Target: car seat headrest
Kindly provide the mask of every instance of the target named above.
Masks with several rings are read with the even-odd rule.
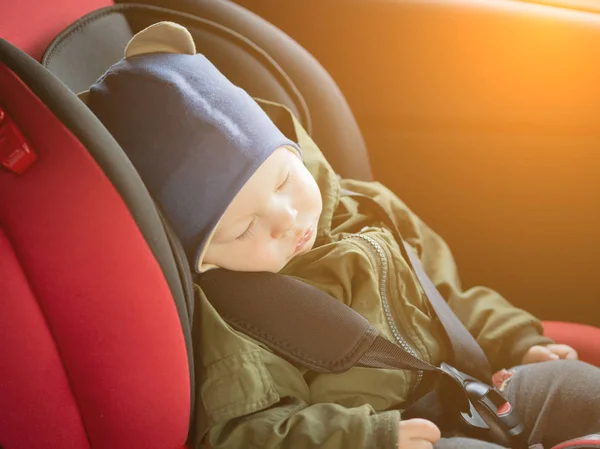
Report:
[[[125,59],[145,54],[156,53],[172,53],[196,55],[196,47],[192,36],[186,28],[173,22],[167,21],[163,21],[152,25],[135,34],[127,44],[125,48],[124,55]],[[84,103],[88,104],[89,93],[89,89],[79,93],[78,96]]]
[[[173,21],[185,27],[193,37],[197,50],[207,57],[227,78],[254,97],[268,100],[287,106],[319,146],[337,172],[347,178],[372,180],[365,144],[355,119],[343,95],[327,71],[300,45],[280,30],[233,2],[190,2],[179,5],[185,12],[137,3],[120,4],[88,14],[67,28],[50,44],[41,62],[74,92],[80,92],[89,88],[108,67],[123,58],[125,47],[135,33],[159,21]],[[155,4],[168,4],[163,0]]]

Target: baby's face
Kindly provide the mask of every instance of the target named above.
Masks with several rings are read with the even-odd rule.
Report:
[[[203,262],[234,271],[259,271],[278,272],[294,257],[310,250],[314,244],[318,220],[322,210],[322,201],[319,189],[313,177],[296,154],[285,147],[276,150],[259,168],[239,192],[224,214],[208,246]]]

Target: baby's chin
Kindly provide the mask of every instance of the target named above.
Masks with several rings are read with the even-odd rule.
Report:
[[[304,247],[301,251],[294,256],[295,257],[297,257],[305,254],[312,250],[314,246],[315,242],[315,237],[313,237],[311,242]]]

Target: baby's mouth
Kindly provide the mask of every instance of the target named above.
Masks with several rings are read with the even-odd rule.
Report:
[[[313,227],[312,226],[306,230],[300,238],[296,244],[295,251],[294,255],[295,254],[296,254],[302,250],[311,239],[313,235],[314,231]]]

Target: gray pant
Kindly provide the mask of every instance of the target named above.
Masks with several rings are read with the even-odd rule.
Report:
[[[504,394],[518,412],[524,423],[531,446],[539,444],[546,449],[568,440],[594,433],[600,433],[600,369],[582,362],[559,360],[520,366],[506,387]],[[454,438],[444,438],[435,445],[435,449],[502,449],[498,445],[473,439],[453,437]]]

